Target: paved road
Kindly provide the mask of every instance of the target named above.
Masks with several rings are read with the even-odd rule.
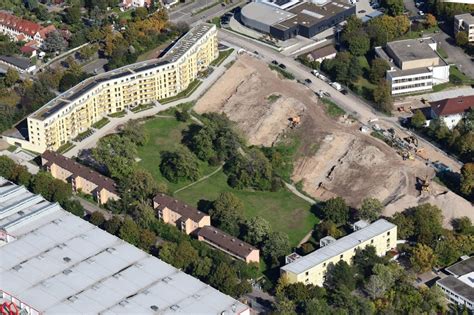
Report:
[[[447,62],[457,65],[459,69],[469,77],[474,78],[474,58],[472,58],[466,54],[465,54],[463,50],[455,45],[454,39],[447,34],[443,31],[438,32],[440,33],[434,35],[433,37],[446,52],[448,56]]]
[[[192,15],[192,12],[200,9],[198,8],[203,8],[213,3],[213,1],[209,0],[195,0],[194,2],[186,6],[178,7],[170,12],[170,20],[175,23],[183,21],[192,26],[197,23],[209,20],[215,17],[219,17],[241,4],[246,2],[243,0],[240,1],[234,0],[234,2],[223,6],[219,4],[205,11],[195,15]]]
[[[342,108],[348,113],[351,114],[363,124],[369,124],[369,120],[377,119],[380,126],[384,128],[394,128],[398,134],[406,134],[406,130],[399,125],[395,117],[388,117],[375,111],[368,103],[351,93],[344,95],[333,88],[326,83],[316,78],[310,74],[310,69],[291,58],[283,56],[274,50],[261,44],[257,41],[250,40],[233,33],[220,29],[218,35],[221,42],[230,46],[241,47],[251,52],[255,51],[259,51],[259,57],[268,62],[275,60],[286,65],[288,71],[292,73],[297,79],[302,80],[311,77],[312,83],[307,86],[314,91],[322,90],[327,91],[331,94],[331,98]],[[429,142],[419,138],[420,145],[425,148],[428,155],[432,161],[439,160],[452,168],[456,173],[460,170],[462,163],[450,157],[444,152],[434,146]]]
[[[95,212],[99,212],[103,214],[106,220],[110,220],[111,219],[113,215],[108,211],[102,208],[101,208],[96,204],[90,202],[80,197],[76,196],[72,197],[79,202],[84,208],[87,214],[91,214]]]

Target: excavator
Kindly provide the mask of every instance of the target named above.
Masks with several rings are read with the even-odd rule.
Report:
[[[295,117],[290,117],[289,120],[289,127],[292,129],[296,128],[301,122],[301,117],[299,116],[293,116]]]
[[[425,193],[429,193],[431,190],[430,185],[430,181],[428,178],[428,176],[423,177],[425,178],[421,178],[417,177],[417,188],[420,192],[420,195],[425,192]]]

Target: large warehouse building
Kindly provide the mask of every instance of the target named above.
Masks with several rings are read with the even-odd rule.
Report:
[[[78,217],[65,211],[56,203],[49,202],[39,195],[35,195],[22,186],[18,186],[0,177],[0,302],[2,308],[1,314],[23,314],[28,315],[51,314],[204,314],[250,315],[249,307],[174,267]]]
[[[327,29],[336,25],[357,12],[355,6],[342,1],[332,1],[298,2],[292,1],[292,6],[286,6],[290,1],[281,0],[281,1],[270,3],[266,1],[256,2],[252,2],[242,8],[241,15],[241,20],[244,25],[263,33],[268,34],[277,39],[284,40],[300,35],[305,37],[310,38]]]

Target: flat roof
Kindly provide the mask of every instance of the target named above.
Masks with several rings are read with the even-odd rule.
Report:
[[[443,286],[461,296],[465,299],[470,301],[474,301],[474,288],[472,284],[474,277],[474,272],[472,272],[471,278],[463,279],[459,279],[453,276],[449,276],[439,280],[436,282],[440,285]],[[466,281],[472,281],[470,286]],[[467,280],[463,282],[462,280]]]
[[[390,42],[386,45],[391,49],[398,59],[402,61],[410,61],[423,59],[434,58],[439,58],[435,51],[428,45],[432,42],[431,38],[426,38],[422,39],[410,39]]]
[[[459,277],[474,271],[474,256],[456,263],[450,266],[445,269],[447,271],[451,274],[457,277]]]
[[[132,64],[88,78],[58,96],[29,116],[35,119],[44,120],[61,110],[71,102],[79,98],[91,90],[97,87],[103,82],[128,76],[138,75],[142,72],[174,62],[182,56],[194,44],[210,30],[215,26],[207,23],[203,23],[194,27],[187,33],[175,42],[165,55],[158,59],[152,59]]]
[[[63,210],[56,204],[49,203],[41,197],[29,192],[23,187],[13,184],[0,177],[0,217],[5,223],[23,220],[23,224],[7,232],[14,239],[0,245],[0,269],[1,289],[22,302],[41,313],[75,314],[79,313],[92,314],[132,313],[147,314],[165,314],[178,312],[200,314],[238,314],[248,312],[249,308],[245,305],[187,274],[110,234],[82,219]],[[54,209],[36,216],[28,216],[27,212],[36,205],[53,205]],[[40,198],[26,206],[10,206],[26,202],[31,197]]]
[[[351,249],[356,247],[361,243],[371,239],[376,236],[385,233],[397,226],[383,219],[379,219],[363,229],[358,230],[327,245],[291,263],[280,268],[283,270],[298,274],[299,274],[313,267],[318,265],[331,258],[339,255]]]
[[[463,14],[455,15],[456,20],[457,19],[461,19],[465,21],[469,24],[473,24],[474,22],[474,14],[472,13],[465,13]]]
[[[251,2],[242,8],[241,13],[244,16],[250,19],[255,20],[270,26],[271,25],[277,24],[289,19],[294,18],[296,15],[287,11],[265,4],[256,2]]]
[[[321,21],[329,19],[336,15],[353,7],[354,6],[346,2],[338,1],[331,1],[320,5],[315,4],[308,2],[302,2],[289,9],[288,11],[297,15],[298,19],[298,24],[306,27],[310,27],[321,22]]]

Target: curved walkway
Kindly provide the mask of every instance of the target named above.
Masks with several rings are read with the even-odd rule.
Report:
[[[202,177],[194,182],[191,183],[173,192],[173,194],[177,193],[194,185],[198,183],[207,179],[217,173],[221,170],[222,170],[223,166],[224,165],[222,165],[217,168],[217,169],[210,173]]]

